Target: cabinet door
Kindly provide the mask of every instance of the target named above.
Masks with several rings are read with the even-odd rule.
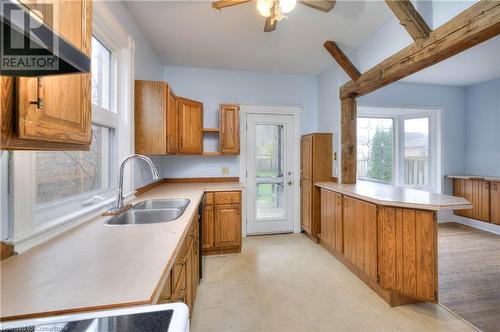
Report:
[[[490,220],[493,224],[500,225],[500,182],[491,182],[490,191],[491,216]]]
[[[472,192],[471,191],[468,195],[467,192],[467,181],[469,181],[470,180],[460,179],[453,179],[453,195],[455,196],[462,197],[468,200],[472,203],[471,196]],[[472,215],[472,209],[467,209],[463,210],[456,210],[453,212],[457,215],[465,217],[471,217]]]
[[[215,205],[215,248],[233,247],[241,245],[241,220],[240,205],[236,204],[229,204],[225,205]]]
[[[168,90],[166,115],[167,119],[166,133],[167,137],[167,153],[172,154],[176,154],[178,151],[178,111],[177,98],[171,88],[169,86]]]
[[[344,254],[348,260],[362,271],[373,280],[377,280],[377,208],[374,204],[345,196],[343,198],[343,238]]]
[[[39,78],[18,78],[16,82],[18,118],[18,134],[21,139],[27,139],[43,141],[90,144],[91,140],[91,73],[78,74],[54,76]],[[54,23],[60,34],[71,42],[86,54],[91,56],[92,10],[92,2],[88,0],[79,0],[77,1],[55,1],[50,3],[53,9],[51,20],[57,20],[57,24]]]
[[[472,180],[472,193],[473,213],[472,218],[483,221],[490,222],[490,182],[482,180]]]
[[[239,119],[239,105],[221,105],[220,110],[220,152],[226,154],[239,154],[240,150]]]
[[[178,105],[179,113],[178,111],[179,121],[178,129],[179,139],[179,147],[178,152],[181,154],[201,154],[203,151],[203,107],[201,103],[184,98],[178,97]]]
[[[193,241],[191,241],[191,245],[190,245],[186,259],[186,264],[185,268],[186,272],[185,277],[186,290],[185,295],[185,301],[184,301],[189,308],[190,315],[191,315],[193,304],[193,285],[192,281],[194,268],[193,263]]]
[[[437,300],[437,225],[433,212],[396,208],[382,207],[379,214],[378,226],[379,246],[379,266],[380,284],[383,288],[397,291],[405,295],[433,302]]]
[[[214,205],[205,205],[203,212],[202,225],[202,249],[214,249],[215,244],[215,240],[214,235],[215,237],[214,224]]]
[[[312,228],[312,212],[311,208],[312,202],[312,186],[310,180],[302,180],[301,183],[301,226],[306,232],[310,233]]]
[[[312,173],[311,175],[312,169],[312,135],[306,135],[301,138],[301,180],[312,180]]]
[[[332,193],[332,204],[331,209],[332,207],[333,228],[332,230],[333,234],[332,238],[334,243],[334,249],[339,253],[343,253],[343,212],[342,203],[343,199],[341,194],[336,193]]]
[[[134,120],[135,124],[135,152],[142,154],[165,154],[167,151],[167,138],[166,134],[167,118],[166,114],[167,100],[167,95],[168,87],[166,83],[159,81],[149,81],[135,80],[135,93],[134,102],[135,106],[134,111],[135,116]]]
[[[171,274],[170,272],[167,280],[168,281],[166,281],[159,298],[158,303],[158,304],[167,303],[171,301],[172,291],[172,287]]]

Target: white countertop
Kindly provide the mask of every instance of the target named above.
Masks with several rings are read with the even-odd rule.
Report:
[[[476,180],[494,181],[495,182],[500,181],[500,177],[489,176],[475,175],[448,175],[446,176],[447,178],[456,179]]]
[[[17,256],[13,256],[1,262],[0,266],[1,288],[0,311],[1,319],[15,319],[85,311],[153,303],[159,292],[166,273],[171,269],[174,260],[180,249],[182,240],[187,232],[191,220],[197,212],[198,206],[205,191],[225,191],[240,190],[244,187],[239,183],[197,183],[163,184],[131,201],[136,202],[149,199],[168,198],[187,198],[191,201],[182,216],[171,222],[120,227],[105,225],[104,221],[111,217],[100,216]]]
[[[468,209],[472,208],[472,204],[464,198],[441,194],[432,193],[425,191],[406,188],[366,181],[359,181],[355,184],[340,184],[332,182],[321,182],[315,183],[316,186],[374,203],[379,205],[419,209],[436,211],[441,210],[445,210]]]

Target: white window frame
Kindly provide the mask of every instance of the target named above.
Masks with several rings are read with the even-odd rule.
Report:
[[[113,128],[115,136],[115,151],[110,151],[110,156],[116,158],[117,163],[133,152],[133,121],[134,47],[134,42],[117,20],[104,2],[94,2],[93,11],[93,35],[112,52],[112,81],[116,83],[111,85],[111,94],[110,107],[114,112],[104,110],[96,105],[92,105],[92,116],[93,124]],[[110,194],[104,200],[59,217],[50,218],[50,213],[57,214],[57,209],[52,208],[45,217],[51,221],[38,222],[36,216],[36,203],[35,162],[34,153],[18,151],[13,153],[12,164],[12,224],[10,238],[16,247],[16,252],[22,252],[61,233],[82,223],[93,219],[111,206],[115,198],[116,186],[116,180],[109,178],[113,188],[106,190]],[[127,198],[133,195],[133,166],[125,172],[124,181],[124,191]],[[119,165],[114,165],[118,169]]]
[[[358,117],[369,118],[394,118],[394,124],[393,181],[392,184],[396,186],[416,189],[440,193],[442,190],[442,178],[441,149],[441,109],[414,107],[400,107],[390,106],[386,107],[380,106],[360,105],[359,110]],[[405,185],[404,180],[404,120],[429,117],[429,156],[430,162],[429,169],[431,177],[430,182],[430,186],[417,186]],[[359,178],[362,180],[378,182],[374,180],[363,178]]]

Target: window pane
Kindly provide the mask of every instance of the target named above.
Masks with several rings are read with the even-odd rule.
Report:
[[[357,168],[358,177],[368,179],[390,183],[394,182],[393,181],[393,119],[375,118],[358,118],[357,131],[357,142],[358,146],[357,155],[358,159]]]
[[[404,169],[405,185],[418,186],[430,186],[429,161],[429,118],[424,118],[410,119],[404,120]]]
[[[284,160],[284,129],[283,125],[271,124],[257,124],[255,128],[256,132],[256,179],[257,186],[256,201],[256,221],[263,220],[282,219],[286,216],[284,201],[285,200],[283,168]]]
[[[92,126],[92,133],[93,140],[89,151],[57,152],[36,152],[35,162],[36,168],[36,204],[38,205],[50,203],[85,193],[106,189],[111,187],[110,178],[110,167],[109,163],[110,157],[110,135],[112,130],[106,127]]]
[[[110,111],[110,94],[111,72],[111,52],[100,42],[96,38],[92,37],[92,70],[92,103]]]

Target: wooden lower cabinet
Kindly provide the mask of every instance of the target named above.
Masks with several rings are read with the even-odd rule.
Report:
[[[488,222],[490,221],[490,182],[482,179],[454,179],[453,194],[456,196],[463,197],[473,204],[473,209],[460,210],[456,210],[455,214],[460,216]]]
[[[423,301],[438,302],[437,284],[437,224],[435,212],[430,211],[382,206],[325,189],[321,189],[321,225],[320,244],[337,258],[388,303],[392,306]]]
[[[370,279],[377,280],[377,205],[346,196],[343,196],[343,222],[344,256],[353,264],[367,275]]]
[[[174,264],[172,268],[167,275],[167,279],[162,289],[159,297],[157,303],[184,302],[189,308],[191,316],[194,307],[199,279],[199,241],[198,214],[193,219],[178,255],[175,259]]]
[[[329,250],[333,250],[339,254],[343,254],[343,240],[342,201],[342,195],[340,194],[322,189],[321,192],[321,228],[320,241],[323,245],[327,246]]]
[[[216,192],[216,193],[206,193],[206,204],[204,208],[202,230],[203,236],[202,240],[203,254],[206,255],[228,253],[234,253],[241,252],[241,192]]]
[[[490,222],[497,225],[500,225],[500,181],[498,182],[494,181],[496,182],[491,182],[490,189]]]

